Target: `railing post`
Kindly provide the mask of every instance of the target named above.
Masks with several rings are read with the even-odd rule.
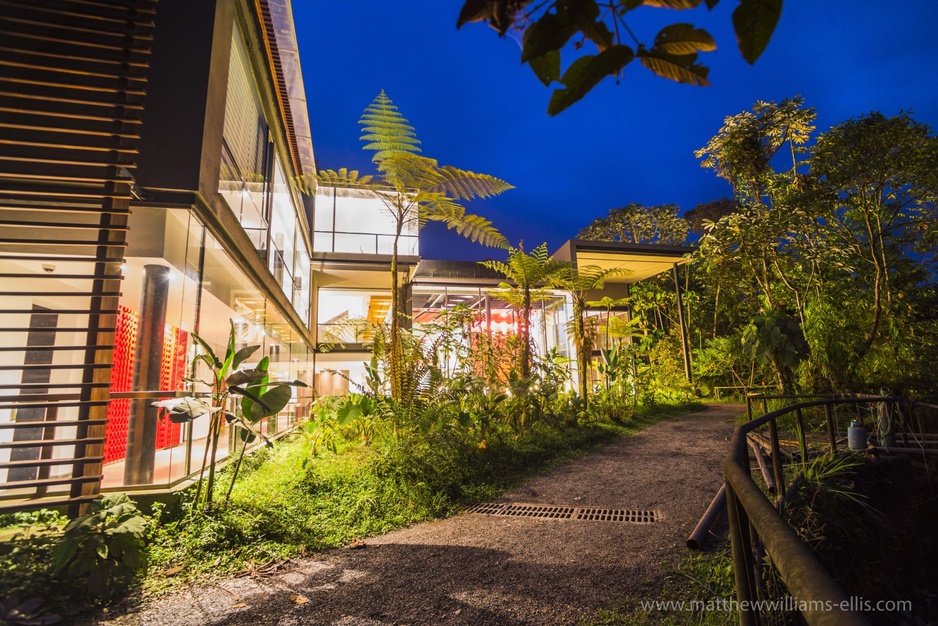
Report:
[[[747,392],[746,396],[746,400],[748,417],[748,421],[752,421],[753,417],[752,410],[752,399],[748,392]]]
[[[732,550],[734,573],[738,603],[740,626],[757,626],[757,619],[754,610],[754,583],[752,565],[752,553],[749,528],[750,524],[748,516],[736,497],[732,486],[727,481],[726,486],[727,510]]]
[[[780,502],[785,490],[784,473],[782,465],[777,426],[775,419],[773,419],[768,422],[772,455],[772,460],[775,477],[776,487],[776,500]]]
[[[836,442],[835,429],[831,404],[829,403],[824,405],[830,449],[831,453],[837,452],[837,446]]]

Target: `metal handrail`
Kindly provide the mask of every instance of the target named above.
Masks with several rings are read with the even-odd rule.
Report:
[[[757,625],[757,585],[755,577],[756,557],[753,551],[753,540],[761,539],[767,554],[794,598],[798,601],[802,614],[810,626],[864,626],[870,624],[863,615],[851,609],[851,601],[840,586],[814,556],[776,509],[752,478],[749,465],[748,435],[760,426],[769,425],[771,431],[776,481],[781,491],[782,481],[776,421],[779,417],[792,413],[799,415],[802,409],[837,404],[858,404],[870,402],[897,402],[895,397],[869,396],[860,398],[843,398],[815,400],[791,405],[764,415],[738,427],[734,433],[729,453],[723,464],[726,486],[726,493],[740,621],[743,626]],[[827,410],[829,433],[831,417]],[[830,444],[836,449],[833,437]]]

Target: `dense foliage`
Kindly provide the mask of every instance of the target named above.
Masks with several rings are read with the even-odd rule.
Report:
[[[758,101],[752,109],[726,118],[721,129],[697,154],[703,165],[730,183],[734,198],[704,204],[685,214],[686,224],[670,224],[670,233],[646,227],[661,222],[662,207],[645,208],[646,220],[630,217],[625,227],[608,228],[613,215],[641,213],[642,209],[632,204],[592,223],[584,232],[602,239],[652,243],[690,231],[699,237],[699,248],[684,277],[683,305],[693,347],[695,379],[704,394],[712,386],[772,385],[785,392],[881,392],[927,397],[938,395],[938,380],[928,364],[938,359],[938,303],[935,244],[938,233],[938,142],[930,128],[903,112],[891,118],[875,112],[837,124],[825,133],[815,134],[815,112],[799,96],[779,103]],[[645,333],[655,339],[677,336],[674,287],[665,277],[634,288],[629,303]],[[650,363],[654,342],[646,342],[639,348],[644,363]],[[644,233],[645,239],[630,239],[630,233]]]
[[[472,241],[495,247],[506,248],[508,244],[503,235],[484,217],[466,212],[463,203],[476,198],[490,198],[513,188],[510,184],[493,176],[440,164],[436,160],[420,155],[419,142],[414,129],[382,90],[361,117],[363,149],[374,152],[373,159],[378,171],[376,176],[360,176],[358,171],[344,169],[319,171],[316,175],[298,180],[299,187],[307,193],[318,185],[362,190],[383,204],[394,224],[390,265],[391,290],[390,353],[388,368],[391,395],[398,399],[405,393],[401,386],[401,372],[405,358],[402,334],[404,330],[405,307],[401,299],[402,285],[408,280],[407,272],[401,272],[399,266],[399,242],[406,228],[420,229],[429,221],[440,222]]]

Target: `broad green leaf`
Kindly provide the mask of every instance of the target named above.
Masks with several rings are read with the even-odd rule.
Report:
[[[172,398],[154,402],[150,405],[168,410],[168,416],[173,423],[186,423],[204,415],[219,410],[198,398],[188,396],[181,398]]]
[[[147,526],[146,521],[144,518],[138,515],[130,518],[126,520],[114,530],[114,534],[124,533],[128,533],[135,536],[142,536],[145,531]]]
[[[573,22],[584,36],[595,44],[601,52],[613,44],[613,36],[607,25],[599,19],[600,11],[595,1],[591,0],[587,0],[573,3],[567,8]]]
[[[268,376],[260,379],[259,384],[255,385],[249,385],[248,391],[254,396],[261,396],[267,389]],[[254,415],[254,403],[251,397],[244,395],[241,401],[241,408],[242,414],[249,416]],[[258,363],[257,371],[261,371],[268,372],[270,359],[266,356]],[[259,406],[258,410],[262,412]]]
[[[540,56],[531,59],[527,62],[538,78],[545,86],[549,86],[552,82],[559,81],[561,77],[561,56],[559,50],[552,50]]]
[[[292,397],[292,390],[290,384],[278,384],[267,391],[261,397],[262,404],[266,405],[265,416],[271,416],[280,412],[289,402]]]
[[[253,383],[261,380],[270,374],[265,370],[255,369],[251,369],[249,370],[240,370],[233,373],[226,379],[226,383],[230,386],[235,385],[243,385],[247,383]]]
[[[467,23],[480,21],[491,18],[492,13],[492,4],[491,0],[466,0],[460,12],[457,22],[457,29]]]
[[[256,395],[252,392],[242,387],[232,386],[228,390],[234,394],[244,396],[251,399],[253,403],[250,407],[250,415],[247,415],[252,422],[261,417],[278,412],[276,411],[270,412],[270,407],[263,398]]]
[[[336,410],[336,415],[339,425],[344,426],[349,424],[363,417],[364,414],[361,407],[358,404],[347,402]]]
[[[54,570],[58,572],[64,569],[78,550],[79,545],[77,541],[69,538],[65,538],[56,546],[53,552],[52,559]]]
[[[525,30],[523,37],[523,44],[521,58],[521,62],[524,63],[541,56],[553,50],[559,51],[578,30],[578,26],[565,15],[561,16],[551,13],[545,13]]]
[[[247,346],[243,348],[236,353],[232,362],[232,368],[237,369],[240,365],[240,364],[260,348],[260,345],[254,345],[252,346]]]
[[[210,367],[217,368],[221,368],[222,364],[209,344],[196,333],[191,333],[192,336],[205,352],[205,356],[208,356],[211,360],[206,360]]]
[[[705,30],[695,28],[692,24],[680,23],[667,26],[660,31],[655,39],[654,48],[662,52],[675,55],[692,54],[698,51],[712,51],[716,49],[716,44],[712,36]]]
[[[643,66],[662,77],[671,79],[681,83],[699,86],[710,86],[707,77],[709,71],[707,67],[695,64],[697,54],[672,55],[653,50],[641,53],[640,58]]]
[[[779,20],[782,8],[783,0],[740,0],[739,6],[734,10],[732,18],[740,53],[747,62],[751,64],[755,62],[766,48]]]
[[[554,91],[548,109],[548,114],[554,116],[579,100],[606,76],[616,74],[634,58],[634,52],[628,46],[620,45],[614,45],[597,55],[586,55],[574,62],[564,73],[561,81],[566,87]]]
[[[235,329],[233,320],[229,319],[230,328],[228,342],[225,359],[220,372],[220,377],[225,378],[230,370],[236,353],[235,348]]]

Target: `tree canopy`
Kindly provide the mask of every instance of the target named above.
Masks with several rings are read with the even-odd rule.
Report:
[[[607,241],[642,244],[662,244],[679,245],[685,242],[688,232],[688,224],[679,214],[679,206],[670,204],[648,207],[634,202],[623,207],[610,210],[606,217],[597,218],[580,232],[577,237],[584,240]]]
[[[521,61],[528,64],[546,87],[558,81],[562,86],[554,90],[548,108],[548,115],[556,115],[579,100],[607,76],[619,76],[625,67],[636,59],[647,69],[659,76],[685,84],[708,86],[709,68],[697,61],[698,53],[716,50],[716,42],[707,31],[685,22],[671,24],[661,29],[650,43],[639,39],[629,26],[630,12],[645,7],[680,10],[693,9],[703,4],[711,11],[719,0],[502,0],[465,0],[457,20],[457,28],[471,22],[488,22],[502,37],[512,29],[522,33]],[[747,62],[754,63],[766,48],[781,15],[783,0],[740,0],[731,17],[740,53]],[[564,68],[561,53],[572,54],[576,58]],[[596,48],[596,54],[583,53],[586,41]]]

